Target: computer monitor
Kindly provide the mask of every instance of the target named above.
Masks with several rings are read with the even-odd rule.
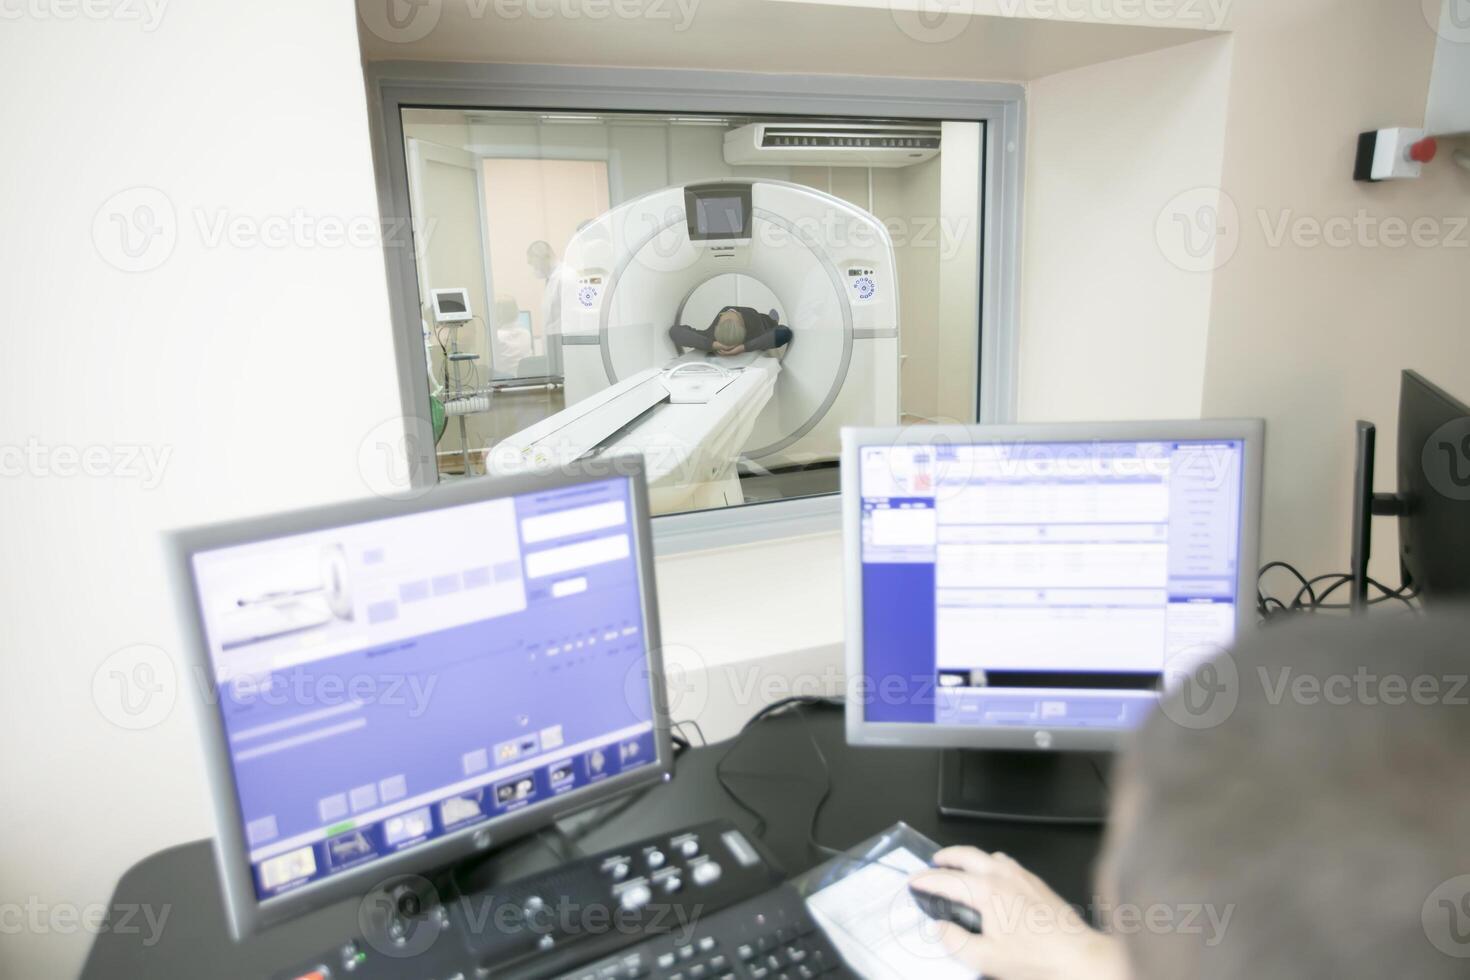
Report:
[[[1402,373],[1399,410],[1397,467],[1400,558],[1405,585],[1415,590],[1426,607],[1445,601],[1463,601],[1470,593],[1470,407],[1411,369]]]
[[[1372,539],[1372,520],[1375,497],[1373,488],[1376,447],[1376,425],[1359,419],[1355,429],[1355,461],[1353,487],[1352,523],[1350,541],[1350,605],[1354,612],[1361,612],[1366,609],[1369,601],[1369,581],[1368,570]]]
[[[1374,493],[1376,427],[1371,422],[1357,421],[1351,549],[1351,607],[1364,612],[1370,603],[1370,565],[1373,516],[1397,516],[1401,581],[1399,597],[1417,596],[1426,606],[1445,601],[1463,601],[1470,596],[1470,510],[1470,407],[1411,369],[1401,374],[1397,443],[1397,493]]]
[[[431,302],[436,322],[441,323],[462,323],[473,319],[467,287],[456,287],[431,290]]]
[[[1184,677],[1254,624],[1263,426],[1259,421],[1187,421],[1102,424],[913,427],[907,429],[845,430],[842,463],[847,589],[848,739],[855,744],[1010,750],[1107,750],[1152,711],[1165,682]]]
[[[639,462],[623,457],[617,475],[564,473],[441,485],[414,500],[377,499],[181,532],[173,540],[177,594],[204,695],[200,713],[214,799],[218,858],[232,930],[238,937],[340,898],[371,892],[395,875],[426,873],[549,824],[566,813],[665,777],[672,764],[662,677],[644,480]]]

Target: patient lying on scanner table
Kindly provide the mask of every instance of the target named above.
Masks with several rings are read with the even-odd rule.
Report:
[[[710,325],[701,331],[679,323],[670,328],[669,336],[680,349],[689,348],[713,352],[726,357],[748,352],[775,349],[789,344],[793,336],[790,328],[780,325],[778,311],[772,310],[765,315],[749,307],[726,306],[718,313]]]

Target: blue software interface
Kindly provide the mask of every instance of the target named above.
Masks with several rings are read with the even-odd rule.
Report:
[[[1244,443],[1239,440],[871,446],[860,449],[864,710],[867,721],[979,726],[1128,728],[1138,724],[1156,701],[1161,684],[1233,642],[1242,526]]]
[[[196,553],[193,570],[257,895],[263,900],[657,761],[630,484],[622,477]]]

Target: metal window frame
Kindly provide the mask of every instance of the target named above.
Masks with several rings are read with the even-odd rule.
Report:
[[[1025,136],[1025,88],[1015,83],[662,69],[391,61],[370,63],[366,69],[376,171],[403,417],[410,433],[428,431],[420,419],[428,403],[427,377],[422,367],[422,343],[401,110],[408,108],[571,111],[612,111],[689,114],[881,117],[984,122],[985,150],[980,180],[981,238],[979,250],[978,383],[973,403],[978,422],[991,424],[1013,422],[1016,404],[1020,242]],[[663,554],[840,529],[840,492],[824,495],[654,518],[655,546]],[[416,487],[437,481],[433,445],[417,446],[408,442],[410,471]]]

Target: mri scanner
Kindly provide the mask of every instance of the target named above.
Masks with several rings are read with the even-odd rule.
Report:
[[[893,245],[879,219],[839,198],[797,184],[756,179],[712,181],[669,187],[621,204],[581,228],[565,248],[561,308],[561,336],[567,408],[486,450],[487,472],[511,472],[626,452],[643,453],[655,514],[741,503],[740,471],[759,473],[836,460],[841,426],[897,424],[899,403],[898,298]],[[725,305],[777,311],[794,338],[785,348],[726,357],[701,351],[681,352],[669,338],[669,327],[680,322],[702,330]]]

